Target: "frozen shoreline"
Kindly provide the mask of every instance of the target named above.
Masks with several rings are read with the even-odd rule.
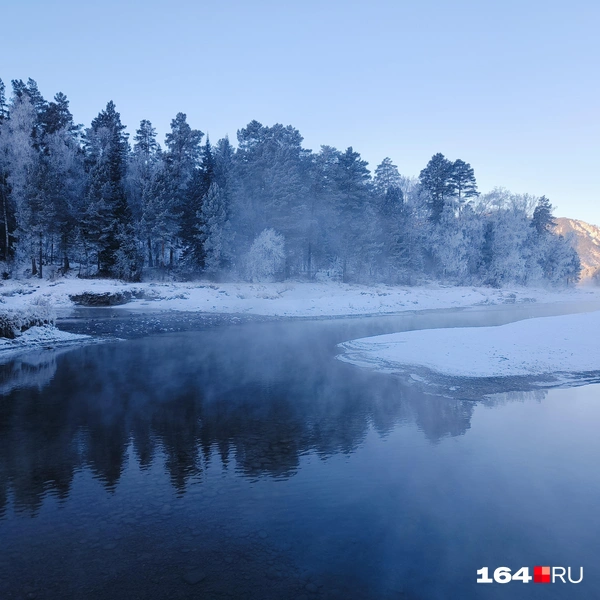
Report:
[[[338,358],[346,362],[380,371],[410,373],[411,369],[426,369],[445,376],[472,378],[482,378],[536,376],[552,374],[567,374],[600,371],[600,347],[598,340],[600,329],[600,311],[587,313],[550,317],[533,318],[501,326],[421,330],[391,334],[353,340],[339,345],[343,352]]]
[[[585,301],[600,301],[600,288],[584,287],[557,291],[531,288],[517,288],[497,289],[481,287],[453,287],[436,284],[416,287],[407,287],[380,285],[366,286],[356,284],[291,282],[259,284],[241,283],[214,284],[206,282],[180,283],[153,283],[127,284],[112,280],[85,280],[73,277],[50,281],[38,280],[6,281],[0,287],[0,307],[16,309],[21,308],[38,298],[47,299],[55,308],[66,309],[75,307],[69,296],[86,293],[131,293],[141,297],[115,307],[141,311],[156,310],[188,311],[219,314],[249,314],[282,317],[324,317],[362,315],[384,315],[416,310],[462,308],[475,306],[513,304],[529,302],[547,303]]]
[[[600,302],[600,288],[584,287],[557,291],[527,288],[498,289],[478,287],[453,287],[436,284],[417,287],[388,286],[384,285],[366,286],[356,284],[292,282],[262,284],[236,283],[213,284],[208,282],[128,284],[112,280],[87,280],[71,277],[53,281],[32,279],[3,282],[0,286],[0,310],[23,312],[41,302],[59,310],[65,316],[76,306],[70,297],[87,293],[97,295],[106,293],[129,295],[137,299],[110,307],[134,312],[187,311],[210,315],[240,315],[283,318],[334,318],[399,314],[405,312],[488,306],[520,305],[530,303]],[[38,327],[26,331],[13,340],[0,338],[0,355],[5,356],[32,348],[42,348],[89,341],[88,336],[74,336],[53,327]],[[350,362],[378,363],[370,345],[368,352],[358,351],[360,341],[348,342],[353,358]]]
[[[14,339],[0,338],[0,362],[4,359],[23,352],[36,349],[53,348],[91,341],[91,336],[80,334],[75,334],[63,331],[51,325],[32,327],[23,332]]]

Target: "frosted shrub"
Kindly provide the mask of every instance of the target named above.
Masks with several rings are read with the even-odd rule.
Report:
[[[283,277],[285,265],[285,246],[284,237],[272,229],[265,229],[256,237],[245,258],[245,269],[247,280],[254,282],[271,282]]]
[[[51,325],[55,325],[55,312],[51,304],[47,298],[38,297],[28,306],[22,309],[17,310],[13,309],[7,309],[0,312],[0,337],[13,339],[23,332],[32,327],[38,326]]]

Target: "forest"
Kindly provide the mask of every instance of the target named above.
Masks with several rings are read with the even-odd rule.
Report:
[[[266,126],[254,120],[238,131],[236,147],[225,137],[214,144],[180,112],[173,119],[162,146],[150,121],[142,120],[131,140],[112,100],[86,128],[75,123],[66,94],[59,92],[48,102],[34,80],[13,80],[11,92],[0,79],[0,268],[4,278],[54,276],[70,272],[83,277],[110,277],[130,281],[169,277],[185,280],[200,278],[257,282],[295,279],[414,285],[432,279],[459,285],[566,285],[579,281],[580,262],[571,240],[555,234],[551,202],[544,196],[514,194],[501,187],[485,194],[479,193],[473,168],[465,161],[435,154],[417,177],[402,175],[389,157],[372,171],[353,147],[341,150],[325,145],[316,152],[303,148],[301,132],[289,125]]]

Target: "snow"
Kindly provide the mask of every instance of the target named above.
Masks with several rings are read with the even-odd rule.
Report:
[[[74,294],[130,291],[143,292],[145,297],[114,308],[143,311],[158,310],[190,311],[208,313],[243,314],[284,317],[323,317],[380,314],[391,314],[408,311],[534,302],[567,302],[600,300],[600,288],[576,288],[560,291],[526,288],[499,289],[480,287],[456,287],[434,284],[417,287],[407,287],[382,285],[368,286],[330,282],[291,282],[258,284],[244,283],[231,283],[215,284],[207,282],[126,284],[114,280],[84,279],[70,277],[51,281],[34,279],[4,282],[0,287],[1,307],[22,307],[23,303],[41,297],[48,299],[54,307],[71,309],[74,305],[68,297]]]
[[[162,311],[187,311],[217,314],[248,314],[278,317],[301,317],[308,318],[395,314],[411,311],[539,302],[537,303],[600,301],[600,288],[584,287],[557,291],[527,288],[498,289],[481,287],[456,287],[434,284],[417,287],[407,287],[380,285],[368,286],[332,282],[232,283],[193,282],[189,283],[157,282],[130,284],[114,280],[82,279],[72,276],[53,280],[11,280],[0,283],[0,308],[9,311],[24,311],[33,305],[46,304],[57,309],[64,317],[75,307],[69,296],[87,292],[99,294],[103,293],[132,292],[143,298],[110,308],[141,312]],[[10,350],[61,344],[82,341],[86,336],[74,336],[50,327],[31,328],[15,340],[0,339],[0,354]]]
[[[27,350],[35,348],[53,348],[92,340],[90,336],[65,332],[60,330],[53,326],[47,326],[32,327],[19,335],[17,338],[13,339],[0,338],[0,359]]]
[[[535,318],[500,326],[425,330],[406,332],[360,339],[340,344],[344,352],[339,358],[344,361],[385,371],[404,371],[411,367],[424,367],[446,376],[483,378],[481,377],[533,376],[561,373],[582,373],[588,371],[600,371],[600,348],[598,339],[600,331],[600,311],[596,312],[553,317]]]

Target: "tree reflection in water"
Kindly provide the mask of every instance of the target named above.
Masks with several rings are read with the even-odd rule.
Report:
[[[354,453],[371,428],[383,437],[400,425],[416,425],[432,444],[447,436],[461,436],[469,429],[474,402],[425,394],[395,378],[358,369],[333,359],[335,344],[340,340],[340,327],[315,323],[284,323],[279,322],[182,333],[59,351],[44,351],[0,366],[0,380],[4,395],[0,404],[0,517],[4,512],[10,492],[15,510],[36,514],[47,494],[67,499],[76,472],[87,469],[109,490],[114,490],[123,472],[130,443],[140,468],[150,470],[158,455],[164,455],[166,472],[178,494],[184,494],[192,479],[200,481],[203,469],[216,453],[225,469],[233,460],[241,476],[288,478],[297,472],[301,455],[312,452],[324,459],[333,455]],[[510,399],[520,399],[533,393],[521,393]]]

